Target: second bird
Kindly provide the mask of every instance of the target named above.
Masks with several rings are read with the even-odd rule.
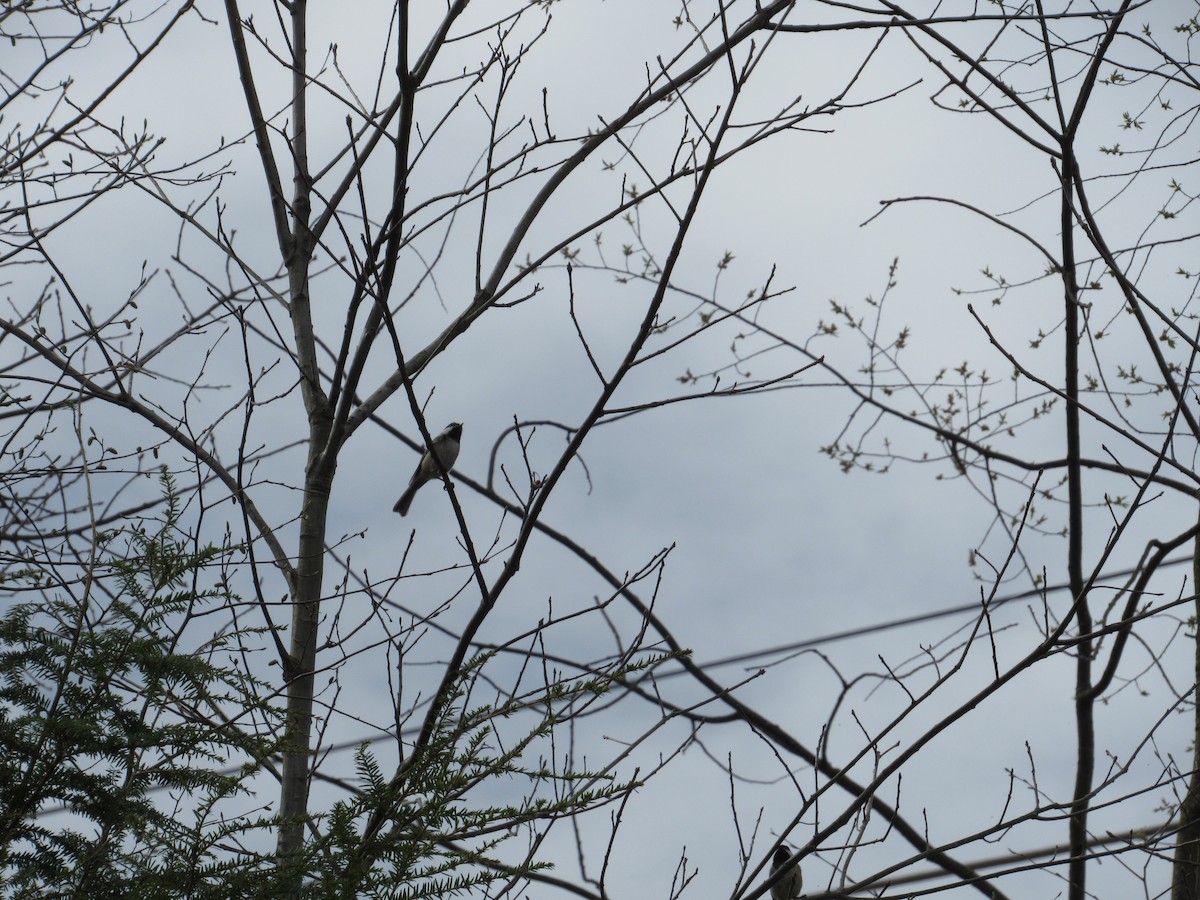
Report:
[[[798,864],[791,868],[788,874],[772,885],[770,892],[773,900],[795,900],[801,896],[802,888],[802,874]],[[791,853],[786,847],[781,846],[776,849],[771,866],[771,874],[773,875],[788,864],[791,858]]]
[[[394,510],[402,516],[406,515],[417,491],[426,483],[440,478],[439,461],[445,470],[449,471],[459,455],[463,424],[455,422],[449,425],[432,440],[432,453],[436,454],[437,462],[429,449],[426,449],[406,489],[394,506]]]

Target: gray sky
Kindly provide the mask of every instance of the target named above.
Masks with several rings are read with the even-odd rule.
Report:
[[[676,404],[596,429],[549,503],[544,516],[619,573],[639,569],[670,545],[655,610],[703,662],[979,601],[968,554],[979,546],[997,567],[1009,547],[984,496],[946,463],[898,464],[886,475],[842,471],[818,451],[837,437],[854,405],[829,375],[813,369],[795,390]],[[1056,250],[1057,208],[1050,166],[988,117],[941,112],[929,100],[943,82],[899,33],[890,35],[846,100],[861,105],[912,84],[899,96],[806,123],[816,130],[776,136],[718,171],[690,234],[676,284],[708,293],[725,251],[735,256],[719,280],[718,297],[733,305],[777,270],[774,286],[795,288],[762,308],[760,323],[804,346],[836,300],[867,316],[900,258],[879,333],[913,332],[904,371],[918,382],[967,361],[998,379],[988,395],[997,406],[1012,396],[1011,369],[966,310],[968,300],[1022,359],[1052,379],[1060,370],[1061,287],[1053,278],[1001,295],[980,270],[1022,283],[1043,274],[1045,264],[1025,242],[963,210],[929,202],[902,204],[862,227],[886,198],[940,194],[1003,214]],[[611,897],[666,897],[681,851],[698,873],[686,896],[726,897],[739,871],[725,761],[745,776],[734,799],[745,841],[761,814],[755,862],[800,805],[784,766],[809,790],[813,772],[744,729],[710,728],[632,800],[615,847]],[[984,827],[1001,815],[1014,769],[1013,804],[1030,803],[1029,757],[1045,795],[1067,802],[1073,775],[1072,660],[1063,654],[1028,671],[923,750],[904,771],[901,811],[939,842]],[[465,422],[460,471],[484,481],[494,439],[516,419],[577,424],[597,390],[570,323],[565,267],[553,262],[534,278],[543,292],[523,306],[488,313],[421,377],[431,427]],[[216,195],[246,263],[266,275],[279,259],[253,145],[218,147],[245,134],[247,119],[220,7],[206,5],[219,26],[194,17],[101,109],[106,123],[142,121],[167,139],[157,164],[183,163],[217,150],[204,170],[229,165]],[[540,110],[544,86],[555,132],[567,137],[619,112],[658,55],[669,57],[687,34],[672,24],[676,6],[614,2],[555,4],[553,25],[518,72],[506,121]],[[391,512],[417,457],[370,423],[346,447],[335,485],[329,535],[360,573],[392,574],[415,527],[406,573],[464,563],[450,506],[436,485],[425,488],[404,521]],[[1149,789],[1169,754],[1188,769],[1188,716],[1164,713],[1190,682],[1190,649],[1173,614],[1151,624],[1121,673],[1132,678],[1151,666],[1147,648],[1170,643],[1161,666],[1099,707],[1100,772],[1133,759],[1130,775],[1112,790],[1146,792],[1093,818],[1095,833],[1155,823],[1168,789]],[[744,700],[815,747],[844,677],[918,666],[926,647],[956,645],[968,615],[831,643],[773,665],[740,690]],[[179,218],[135,188],[125,188],[56,234],[51,247],[97,309],[122,301],[143,268],[171,270],[188,305],[206,303],[206,286],[173,262]],[[780,35],[742,102],[742,119],[765,117],[798,94],[814,107],[849,80],[878,33],[866,30],[843,35]],[[503,642],[548,614],[585,608],[608,590],[564,551],[538,539],[482,637]],[[456,219],[435,275],[396,319],[408,353],[422,347],[473,296],[477,205]],[[650,289],[591,270],[596,248],[584,237],[575,276],[576,302],[597,358],[609,368],[619,360]],[[315,61],[335,42],[342,71],[364,101],[370,96],[388,4],[314,5],[310,46]],[[583,165],[526,240],[530,254],[589,221],[618,195],[622,178],[649,183],[615,146]],[[463,185],[480,162],[485,115],[470,101],[449,120],[413,173],[411,205]],[[385,655],[369,630],[354,639],[365,650],[345,667],[330,742],[378,737],[365,723],[389,724]],[[694,391],[676,379],[726,365],[737,327],[725,326],[638,372],[617,392],[617,405]],[[907,705],[905,693],[872,677],[853,686],[828,735],[833,759],[846,759],[864,745],[857,724],[879,730]],[[884,763],[992,677],[991,649],[981,643],[947,687],[884,742]],[[296,516],[304,455],[299,448],[260,465],[259,501],[276,522]],[[1167,176],[1145,175],[1107,211],[1116,244],[1131,242],[1168,196]],[[203,381],[233,387],[197,398],[189,414],[205,422],[241,391],[245,370],[238,336],[229,330],[204,369]],[[1137,515],[1110,568],[1132,565],[1146,540],[1186,529],[1195,512],[1165,496]],[[653,724],[659,711],[630,702],[621,714],[582,722],[578,742],[602,759]],[[1037,642],[1040,603],[1022,600],[992,617],[998,659],[1011,664]],[[392,597],[414,611],[431,611],[467,578],[462,571],[400,582]],[[298,392],[255,413],[253,440],[276,445],[300,434]],[[178,300],[161,274],[139,306],[139,328],[162,337],[179,322]],[[538,181],[497,194],[483,246],[489,264]],[[591,658],[612,642],[592,617],[551,632],[552,652]],[[639,156],[662,172],[683,126],[676,108],[636,136]],[[959,851],[963,860],[1066,841],[1064,820]],[[1032,423],[1007,449],[1033,459],[1062,456],[1061,403],[1046,423]],[[515,532],[494,505],[459,489],[477,543],[503,545]],[[1091,146],[1138,140],[1118,127],[1126,97],[1103,94],[1085,123]],[[893,420],[880,423],[866,443],[878,452],[886,435],[901,456],[943,455],[929,435]],[[315,282],[316,317],[331,344],[338,342],[347,279],[334,275]],[[1030,572],[1065,580],[1065,540],[1029,534],[1021,546]],[[867,351],[846,327],[807,346],[855,379]],[[345,140],[337,105],[317,101],[310,122],[316,168]],[[1110,860],[1092,872],[1096,896],[1130,896],[1141,871]],[[184,342],[169,362],[178,378],[191,379],[225,323]],[[183,259],[224,286],[224,262],[201,237],[185,235]],[[80,88],[98,80],[124,49],[114,42],[78,56]],[[868,871],[909,853],[894,837],[863,847],[851,871]],[[802,355],[782,347],[745,364],[755,379],[803,366]],[[629,771],[673,750],[686,731],[673,722],[630,758]],[[1065,885],[1049,874],[1002,879],[1011,896],[1055,896]],[[660,259],[672,234],[661,203],[643,205],[645,235]],[[545,474],[562,448],[561,432],[541,426],[530,449],[534,468]],[[1173,304],[1181,287],[1166,280],[1178,260],[1158,255],[1142,283]],[[1147,358],[1116,320],[1107,350],[1114,365]],[[1085,567],[1099,559],[1112,516],[1090,509]],[[585,821],[590,875],[604,854],[608,812]],[[561,828],[547,847],[565,878],[577,872],[571,833]],[[700,118],[711,115],[726,83],[715,77],[688,96]],[[1095,458],[1131,450],[1090,424],[1084,453]],[[479,58],[480,37],[451,48],[444,76]],[[604,254],[614,262],[631,236],[615,221],[602,227]],[[418,108],[423,128],[432,130],[450,90],[434,90]],[[1141,15],[1166,37],[1178,9],[1152,2]],[[1084,161],[1090,173],[1127,171],[1135,163],[1095,152]],[[408,435],[418,434],[400,394],[381,411]],[[260,396],[286,391],[294,376],[283,363],[263,378]],[[393,301],[415,284],[423,262],[405,253]],[[828,879],[834,851],[804,864],[810,891]],[[672,699],[697,701],[702,695],[682,678],[662,682]],[[369,391],[390,369],[383,342],[364,382]],[[726,684],[748,678],[765,660],[716,670]],[[367,188],[385,198],[389,174],[381,163],[368,171]],[[267,109],[283,106],[287,83],[261,83]],[[184,390],[161,379],[148,387],[168,408]],[[1184,588],[1182,568],[1156,581],[1168,601]],[[804,3],[791,21],[842,16],[839,11]],[[414,245],[429,260],[445,235],[436,227]],[[461,627],[472,605],[457,602],[437,622]],[[216,430],[228,454],[242,421],[233,418]],[[17,273],[6,292],[16,298],[42,275]],[[1088,476],[1090,503],[1121,480]],[[1050,533],[1062,529],[1062,505],[1044,503]],[[513,472],[522,468],[511,437],[499,457]],[[1120,304],[1111,288],[1096,293],[1096,313]],[[210,511],[204,526],[219,534],[228,506]],[[1015,568],[1001,595],[1032,586]],[[270,6],[245,5],[267,34]],[[822,804],[823,821],[845,801],[836,790]],[[268,367],[278,355],[258,344],[253,364]],[[1166,866],[1150,866],[1151,889],[1165,885]],[[447,649],[431,637],[420,651],[435,660]],[[182,205],[206,192],[179,188],[172,196]],[[1040,352],[1029,346],[1039,328],[1053,333]],[[131,440],[130,424],[112,419],[113,436]],[[1008,504],[1028,489],[1001,483]],[[633,621],[618,600],[612,614],[627,628]],[[313,805],[341,795],[320,784]],[[930,683],[928,669],[908,683],[914,692]],[[668,308],[681,314],[695,304],[678,298]],[[1139,744],[1161,716],[1152,745]],[[216,226],[211,201],[200,220]],[[529,897],[560,896],[535,885]],[[975,48],[987,28],[963,38]],[[854,774],[870,778],[869,758]]]

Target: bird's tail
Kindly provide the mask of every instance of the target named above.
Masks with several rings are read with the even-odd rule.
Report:
[[[406,516],[417,491],[420,486],[420,482],[416,482],[408,487],[393,507],[393,511],[398,513],[402,517]]]

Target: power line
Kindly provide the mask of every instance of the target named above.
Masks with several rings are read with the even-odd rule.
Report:
[[[697,664],[698,668],[709,670],[797,652],[815,647],[952,616],[970,613],[978,614],[982,610],[981,603],[968,603],[846,630],[763,649],[750,651]],[[988,607],[990,612],[1013,602],[1068,590],[1070,585],[1066,582],[1042,588],[1035,588],[997,598]],[[656,673],[655,678],[661,680],[687,674],[683,667]],[[1192,562],[1193,557],[1188,555],[1162,561],[1160,568]],[[1130,568],[1109,573],[1103,577],[1110,579],[1127,577],[1137,572],[1139,568]]]
[[[980,612],[980,603],[969,603],[833,633],[790,643],[715,659],[697,666],[702,669],[710,670],[793,653],[823,645],[953,616]],[[1012,602],[1067,590],[1070,586],[1065,582],[1040,588],[1034,588],[997,598],[988,607],[993,611]],[[362,737],[327,745],[320,751],[325,755],[343,752],[373,742],[373,737]],[[655,679],[660,681],[688,674],[687,670],[681,667],[655,673]],[[1161,568],[1192,562],[1192,556],[1188,555],[1165,560],[1160,564]],[[70,806],[56,805],[39,811],[37,817],[70,811]],[[1128,568],[1105,574],[1106,579],[1127,577],[1137,572],[1139,568]],[[314,771],[314,777],[344,786],[339,778],[323,777]],[[241,766],[232,766],[219,771],[230,775],[239,770]],[[390,734],[377,729],[375,737],[394,739]]]
[[[1011,851],[963,864],[978,873],[1017,865],[1012,869],[993,873],[995,875],[1013,874],[1030,869],[1044,869],[1050,865],[1062,865],[1070,862],[1070,849],[1068,845],[1056,844],[1028,851]],[[1151,847],[1156,839],[1169,838],[1179,827],[1168,822],[1148,827],[1133,828],[1119,833],[1109,833],[1089,839],[1084,848],[1089,851],[1114,844],[1127,844],[1126,850]],[[874,882],[867,887],[873,891],[945,879],[953,875],[940,868],[921,870]],[[805,900],[851,900],[850,894],[844,891],[808,893]],[[1124,851],[1116,849],[1095,856],[1113,855]]]

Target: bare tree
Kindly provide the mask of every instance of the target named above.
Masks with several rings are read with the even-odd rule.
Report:
[[[236,636],[249,687],[272,652],[283,709],[279,769],[267,758],[252,759],[279,782],[277,868],[280,888],[294,896],[311,886],[346,894],[420,882],[423,895],[533,875],[545,829],[558,819],[619,801],[642,780],[615,775],[628,750],[584,766],[554,747],[567,723],[585,714],[609,686],[663,657],[646,639],[645,618],[597,660],[559,660],[538,647],[582,615],[606,619],[613,597],[581,612],[522,622],[503,640],[482,641],[484,627],[521,566],[546,502],[631,370],[671,349],[650,344],[667,316],[667,289],[708,183],[721,166],[756,143],[840,108],[836,98],[815,109],[795,103],[750,128],[736,118],[739,101],[773,41],[773,22],[786,3],[680,22],[682,42],[595,123],[558,126],[547,90],[531,90],[518,77],[555,33],[546,5],[521,3],[491,15],[457,1],[432,20],[406,2],[365,14],[381,40],[373,69],[343,58],[327,35],[315,59],[309,48],[313,25],[307,3],[277,4],[266,28],[229,0],[223,16],[245,102],[246,136],[215,142],[183,161],[160,162],[161,139],[103,114],[121,88],[182,21],[199,30],[212,24],[196,7],[26,5],[6,12],[6,26],[32,48],[8,75],[12,104],[30,103],[37,124],[11,130],[6,165],[10,272],[20,267],[22,297],[0,326],[15,353],[8,371],[10,562],[55,571],[98,544],[102,528],[156,506],[138,486],[161,463],[193,472],[188,497],[198,534],[236,535],[253,604],[230,603],[221,630]],[[437,620],[451,602],[417,614],[391,598],[410,564],[406,554],[383,580],[351,565],[328,532],[337,467],[352,437],[368,424],[401,437],[380,411],[394,394],[403,398],[423,444],[432,438],[423,411],[434,391],[426,373],[484,321],[542,297],[536,276],[581,237],[649,201],[661,202],[674,221],[655,263],[662,276],[615,358],[576,316],[569,270],[563,295],[595,383],[561,429],[568,439],[540,472],[530,449],[534,426],[516,424],[521,474],[503,467],[503,484],[475,488],[508,513],[489,546],[480,546],[447,471],[441,474],[459,526],[460,557],[450,565],[452,607],[474,610],[447,629]],[[133,289],[113,303],[102,282],[73,275],[68,226],[104,203],[124,218],[173,216],[178,234],[169,264],[144,266]],[[393,719],[372,726],[394,743],[395,773],[384,777],[376,751],[359,750],[360,783],[332,808],[311,809],[310,785],[325,773],[326,730],[365,712],[340,706],[341,684],[359,660],[378,665],[389,671]],[[543,228],[551,204],[602,151],[620,153],[651,182],[639,191],[628,185],[584,215]],[[227,218],[225,198],[244,147],[255,148],[275,238],[273,255]],[[455,805],[489,778],[526,777],[527,798],[464,815]],[[502,862],[489,835],[525,825],[535,837],[523,861]],[[408,693],[414,654],[441,635],[440,676]],[[663,159],[643,154],[638,137],[669,119],[682,133]],[[485,124],[459,173],[452,135],[477,114]],[[446,295],[471,298],[450,306],[434,334],[417,340],[426,308]],[[115,35],[126,46],[116,75],[101,75],[111,60],[91,47]],[[74,65],[106,86],[81,101],[72,88]],[[245,718],[225,700],[204,712],[215,725]],[[619,581],[626,589],[660,570],[664,554],[652,554],[643,570]],[[98,621],[85,592],[80,614],[96,628]],[[60,423],[69,423],[74,447],[60,441]],[[521,722],[515,736],[498,725],[511,717]],[[163,301],[173,295],[179,312],[164,315]],[[182,631],[173,643],[198,652]],[[254,692],[248,708],[273,701]]]
[[[1182,673],[1168,650],[1189,625],[1190,587],[1162,587],[1163,571],[1195,542],[1192,275],[1181,262],[1180,292],[1163,291],[1158,270],[1187,249],[1186,143],[1197,83],[1187,50],[1195,19],[1161,43],[1139,15],[1178,16],[1162,2],[1082,9],[1003,4],[961,11],[883,3],[683,2],[671,21],[626,23],[638,67],[606,47],[598,69],[572,57],[608,10],[543,2],[355,5],[71,3],[10,4],[0,25],[20,50],[8,64],[2,218],[9,311],[3,317],[5,571],[36,597],[67,591],[80,628],[104,634],[126,583],[108,578],[103,548],[145,516],[188,535],[194,596],[219,599],[214,610],[170,605],[156,622],[174,657],[220,660],[213,673],[246,689],[160,699],[146,673],[130,674],[127,695],[157,698],[150,721],[200,722],[228,737],[211,764],[247,767],[208,807],[185,791],[177,809],[221,817],[222,839],[203,848],[253,891],[320,896],[444,896],[455,891],[611,897],[618,840],[633,819],[657,827],[640,792],[693,749],[713,758],[711,792],[727,791],[740,872],[721,881],[731,897],[763,897],[792,873],[769,871],[776,848],[791,845],[811,895],[895,894],[924,877],[997,899],[1023,870],[1061,871],[1068,895],[1083,898],[1097,859],[1149,866],[1178,839],[1177,897],[1194,871],[1194,765],[1168,749],[1150,782],[1104,744],[1103,705],[1155,672],[1170,696],[1132,753],[1156,747],[1169,716],[1194,710],[1195,661]],[[983,585],[964,628],[923,640],[915,657],[852,675],[821,655],[834,688],[815,741],[752,702],[758,670],[728,681],[693,659],[658,604],[671,548],[619,565],[547,515],[548,504],[590,480],[584,449],[603,446],[604,429],[684,404],[770,394],[831,377],[854,405],[848,424],[825,450],[846,469],[890,469],[907,455],[878,425],[892,419],[934,438],[949,476],[971,484],[996,514],[975,558]],[[886,199],[888,217],[933,201],[978,215],[1031,248],[1019,277],[983,272],[989,307],[967,307],[1010,381],[970,364],[927,377],[900,361],[914,337],[884,318],[902,287],[894,264],[867,320],[842,301],[802,339],[767,316],[794,290],[769,267],[735,290],[726,281],[734,255],[699,251],[715,187],[736,183],[764,145],[818,138],[848,116],[868,119],[917,91],[923,77],[943,83],[932,99],[952,119],[987,120],[1053,175],[1044,194],[1007,213],[947,195]],[[1069,790],[1039,777],[1035,751],[1008,767],[1007,797],[986,796],[987,816],[947,837],[924,822],[918,764],[971,727],[974,711],[999,707],[1067,655],[1072,658],[1076,758]],[[211,128],[178,150],[128,111],[168,72],[220,93]],[[420,452],[451,418],[463,421],[464,460],[490,445],[485,478],[466,462],[423,489],[408,520],[386,518]],[[786,61],[824,41],[844,49],[821,97],[788,79]],[[555,552],[572,560],[570,600],[532,599],[522,573],[551,571]],[[1004,317],[1017,296],[1052,289],[1058,303],[1033,338]],[[1063,604],[1028,548],[1064,535]],[[1175,178],[1168,201],[1136,218],[1121,203],[1148,179]],[[669,896],[696,890],[686,834],[658,854],[678,861]],[[1032,590],[1034,616],[1021,627],[992,622],[1018,588]],[[470,395],[512,424],[490,435],[460,413]],[[1146,793],[1175,792],[1160,820],[1135,819]],[[1116,127],[1154,138],[1138,149],[1095,142]],[[899,80],[882,58],[900,45],[921,74]],[[545,389],[516,399],[501,386],[514,370]],[[1037,854],[1045,822],[1062,823],[1062,846]],[[1158,515],[1162,492],[1182,496],[1186,519]],[[773,810],[738,794],[770,779]],[[250,813],[236,807],[236,789],[271,795]],[[833,338],[849,332],[867,357],[846,356]],[[1050,422],[1063,449],[1039,455]],[[545,871],[575,853],[577,876]],[[715,338],[735,354],[708,367]],[[87,259],[92,244],[133,255]],[[146,556],[134,537],[128,566]],[[1131,646],[1146,657],[1129,675]],[[173,104],[197,85],[174,85]]]
[[[1195,718],[1195,671],[1167,651],[1183,628],[1194,639],[1195,618],[1178,608],[1194,604],[1194,588],[1163,570],[1195,553],[1195,454],[1200,433],[1192,404],[1196,368],[1195,281],[1186,258],[1195,238],[1179,221],[1191,202],[1182,183],[1195,155],[1177,146],[1193,125],[1197,82],[1187,43],[1195,33],[1195,13],[1127,2],[1105,11],[1071,12],[1052,18],[1041,4],[1012,7],[989,17],[940,15],[885,1],[878,6],[944,82],[931,100],[950,115],[993,120],[1012,143],[1032,152],[1054,176],[1046,191],[997,211],[958,196],[910,196],[885,199],[882,211],[893,217],[914,204],[941,204],[949,216],[963,210],[1024,241],[1028,258],[1017,275],[982,267],[983,284],[958,293],[975,296],[965,308],[993,349],[989,362],[948,360],[929,377],[929,359],[902,363],[913,337],[908,327],[891,331],[883,304],[897,289],[897,265],[864,318],[848,304],[833,303],[834,317],[807,341],[759,332],[755,354],[772,345],[811,359],[839,332],[860,339],[867,355],[854,373],[830,357],[820,363],[854,395],[856,407],[843,431],[824,449],[844,467],[887,472],[906,461],[945,462],[995,510],[995,521],[974,560],[991,586],[978,627],[989,621],[1000,583],[1024,579],[1042,602],[1043,639],[1011,670],[996,666],[996,680],[969,701],[973,707],[1023,668],[1069,653],[1075,659],[1074,702],[1077,753],[1073,784],[1065,795],[1031,780],[1036,802],[1013,817],[1009,807],[997,823],[1004,830],[1052,815],[1068,821],[1066,894],[1074,899],[1094,895],[1088,875],[1097,860],[1116,853],[1165,855],[1177,834],[1172,897],[1195,895],[1194,743],[1187,764],[1169,751],[1145,783],[1128,774],[1139,751],[1162,740],[1156,729],[1127,741],[1119,717],[1100,727],[1105,704],[1156,671],[1167,694],[1161,717],[1185,711]],[[1166,822],[1144,821],[1118,838],[1116,851],[1098,840],[1092,818],[1160,786],[1166,793]],[[1047,572],[1032,567],[1026,555],[1030,530],[1063,538],[1066,606],[1051,606]],[[907,451],[880,423],[888,419],[912,425],[941,444],[943,455]],[[1046,297],[1048,288],[1059,292],[1059,314],[1038,313],[1035,334],[1012,328],[1028,322],[1008,310],[1026,297]],[[1061,448],[1043,452],[1043,421],[1062,428]],[[998,382],[985,368],[998,362],[1012,377]],[[1130,645],[1141,645],[1144,661],[1130,661]],[[1109,749],[1115,735],[1132,756]],[[1046,361],[1054,341],[1062,355]]]

